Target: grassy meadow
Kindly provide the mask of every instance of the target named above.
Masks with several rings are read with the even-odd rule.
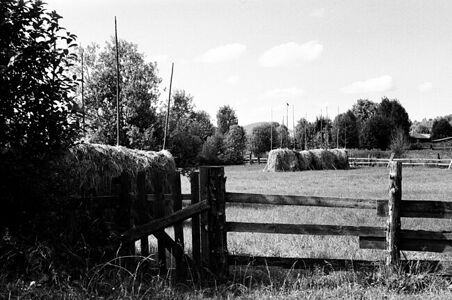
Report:
[[[13,299],[64,299],[263,299],[452,299],[452,279],[429,273],[413,267],[410,272],[391,272],[381,264],[373,271],[359,269],[344,271],[338,270],[331,272],[318,268],[312,270],[284,269],[269,267],[232,266],[229,282],[220,285],[199,287],[189,280],[180,284],[170,280],[170,273],[153,276],[135,271],[130,272],[112,262],[90,271],[90,276],[78,282],[59,283],[57,287],[21,282],[6,287],[0,294],[0,298]],[[388,169],[384,167],[370,167],[346,170],[311,171],[280,173],[263,172],[264,165],[225,166],[226,190],[230,192],[299,195],[384,199],[388,198]],[[358,246],[358,239],[353,237],[261,234],[245,233],[228,233],[228,249],[230,253],[269,256],[383,260],[382,250],[361,250]],[[385,226],[385,218],[377,218],[375,210],[258,205],[227,205],[227,221],[346,225]],[[404,167],[402,199],[452,201],[452,170],[417,167]],[[429,230],[447,230],[452,228],[450,220],[427,219],[402,219],[402,227]],[[411,253],[403,252],[406,258],[452,260],[452,255],[415,252]],[[184,229],[186,250],[191,253],[190,226],[188,221]],[[182,181],[182,193],[190,193],[190,182],[183,176]],[[156,250],[155,240],[150,238],[151,249]],[[168,265],[174,264],[168,255]],[[166,230],[172,236],[172,227]]]

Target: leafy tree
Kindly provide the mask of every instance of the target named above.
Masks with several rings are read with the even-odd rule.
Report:
[[[318,117],[317,117],[313,125],[313,147],[316,148],[328,148],[332,140],[331,139],[331,135],[332,123],[330,119],[326,117],[322,116]]]
[[[72,50],[76,46],[75,41],[76,36],[67,32],[59,24],[60,16],[54,11],[48,12],[41,1],[15,1],[5,0],[0,3],[0,11],[2,18],[0,25],[0,95],[1,99],[0,114],[0,153],[7,153],[17,156],[21,155],[25,158],[40,158],[49,154],[57,152],[71,144],[78,135],[78,128],[75,114],[72,110],[75,103],[70,96],[74,91],[76,82],[68,71],[76,57]]]
[[[283,123],[276,128],[277,136],[277,140],[276,145],[279,145],[280,148],[288,148],[290,144],[290,140],[288,128]]]
[[[215,134],[207,138],[207,139],[203,146],[201,154],[201,161],[204,163],[212,163],[216,164],[221,162],[219,157],[223,156],[224,150],[224,137],[218,132],[215,133]]]
[[[445,118],[441,118],[434,121],[432,127],[432,139],[438,139],[452,136],[452,125]]]
[[[295,128],[295,139],[297,143],[296,148],[302,149],[306,150],[306,148],[309,148],[309,143],[312,138],[311,134],[312,130],[311,131],[312,127],[311,125],[306,119],[302,118],[297,122],[297,124]]]
[[[217,125],[218,131],[222,134],[226,134],[231,126],[233,125],[237,125],[238,123],[238,119],[236,115],[235,110],[230,107],[229,105],[225,105],[225,106],[220,107],[218,112],[216,116],[217,120]]]
[[[246,148],[247,141],[246,137],[246,133],[243,127],[238,125],[234,125],[229,128],[228,132],[224,138],[224,151],[223,160],[225,163],[232,164],[242,163],[243,161],[244,152]]]
[[[400,157],[404,154],[406,150],[410,148],[410,143],[408,137],[402,128],[398,128],[392,135],[390,147],[392,152],[395,154],[395,157]]]
[[[332,137],[333,145],[346,148],[359,148],[359,134],[357,126],[357,120],[354,113],[350,109],[346,113],[340,114],[336,117],[333,123],[332,133]]]
[[[409,134],[411,123],[408,114],[404,108],[397,99],[391,100],[385,97],[384,97],[381,102],[378,106],[376,114],[388,119],[392,128],[393,134],[398,128],[402,129],[406,136]]]
[[[269,123],[265,123],[260,125],[253,128],[251,135],[249,139],[249,149],[252,153],[258,157],[270,150],[271,146],[271,138],[273,138],[273,148],[279,147],[280,143],[278,133],[276,129],[280,125],[275,122],[273,124]]]
[[[161,81],[157,74],[156,64],[146,62],[142,53],[138,52],[137,45],[120,39],[119,44],[120,78],[120,126],[121,130],[120,141],[121,145],[134,148],[149,149],[155,149],[161,144],[163,124],[159,119],[156,111],[159,94],[158,87]],[[98,45],[94,44],[83,50],[85,58],[84,68],[85,80],[85,109],[88,135],[91,141],[114,145],[116,141],[116,47],[113,40],[107,43],[101,52]],[[80,64],[76,69],[80,77],[81,71]]]
[[[384,117],[380,115],[375,115],[364,122],[360,134],[360,143],[361,147],[365,148],[370,149],[378,148],[384,150],[388,148],[390,144],[391,140],[392,127],[389,119]]]
[[[73,110],[75,103],[71,96],[74,92],[76,81],[71,75],[69,69],[76,57],[73,51],[76,36],[68,32],[59,25],[60,16],[55,11],[49,12],[41,1],[25,1],[1,0],[0,5],[0,77],[0,174],[2,180],[0,184],[0,202],[2,206],[0,217],[0,228],[6,224],[12,229],[15,225],[34,234],[43,232],[36,229],[37,223],[31,220],[45,214],[50,197],[42,196],[52,188],[46,181],[51,175],[48,162],[74,143],[79,134],[76,114]]]
[[[168,148],[175,158],[177,165],[181,167],[195,166],[198,162],[199,155],[202,149],[203,142],[213,133],[213,126],[210,121],[208,114],[202,111],[198,112],[194,110],[193,97],[182,90],[180,90],[175,92],[172,98],[173,102],[172,108],[170,111]]]
[[[366,121],[375,115],[377,111],[378,104],[367,99],[358,99],[356,103],[353,105],[351,110],[352,112],[355,116],[358,121],[358,122],[362,123]]]
[[[410,132],[424,134],[430,134],[431,132],[432,127],[433,123],[433,120],[426,120],[425,118],[421,121],[414,121],[410,128]]]

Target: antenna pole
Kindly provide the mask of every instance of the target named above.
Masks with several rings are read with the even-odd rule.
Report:
[[[163,149],[165,149],[166,145],[168,129],[169,121],[170,107],[171,97],[172,81],[173,77],[174,63],[172,63],[171,74],[170,81],[169,92],[168,101],[166,118],[165,125],[164,138],[163,145]]]
[[[116,15],[115,17],[115,33],[116,53],[116,76],[116,103],[117,121],[116,119],[117,134],[116,145],[119,146],[120,144],[120,105],[119,107],[120,101],[120,87],[119,85],[120,81],[119,77],[120,73],[119,68],[119,49],[117,33],[117,24]]]
[[[81,77],[81,90],[82,108],[82,128],[84,131],[85,127],[85,110],[84,91],[84,51],[82,47],[81,62],[81,70],[82,68]]]

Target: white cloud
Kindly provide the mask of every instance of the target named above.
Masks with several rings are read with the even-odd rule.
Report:
[[[340,89],[343,93],[352,94],[358,93],[379,92],[385,92],[394,89],[394,85],[393,78],[388,75],[383,75],[383,76],[366,80],[364,81],[360,81],[354,82]]]
[[[278,99],[285,98],[294,98],[303,96],[305,92],[301,89],[296,87],[292,87],[290,88],[274,89],[266,91],[263,95],[264,98]]]
[[[431,90],[432,90],[433,86],[434,85],[430,82],[425,82],[423,83],[418,86],[418,90],[421,92],[427,92]]]
[[[224,81],[227,83],[233,85],[239,82],[240,77],[237,75],[233,75],[229,77]]]
[[[318,8],[320,9],[316,9],[312,11],[309,15],[312,17],[318,18],[322,18],[324,17],[326,12],[325,8]]]
[[[204,63],[213,63],[230,61],[235,59],[243,55],[246,51],[247,46],[237,43],[229,44],[210,49],[195,59],[196,61]]]
[[[268,50],[261,55],[259,59],[260,64],[265,67],[272,67],[289,65],[296,62],[301,61],[312,61],[320,57],[323,50],[323,45],[316,41],[310,41],[301,45],[294,42],[290,42],[273,47]]]

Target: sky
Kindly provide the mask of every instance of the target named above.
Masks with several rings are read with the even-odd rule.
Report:
[[[83,47],[93,42],[102,45],[114,35],[114,17],[117,17],[119,38],[135,43],[148,61],[155,61],[162,79],[162,89],[168,87],[172,61],[174,65],[173,89],[182,89],[194,97],[196,109],[208,111],[214,123],[219,106],[229,105],[235,110],[241,125],[270,120],[281,122],[286,116],[289,103],[289,127],[303,116],[311,121],[321,114],[332,117],[349,109],[357,99],[367,99],[378,102],[384,97],[397,98],[407,111],[412,121],[452,114],[452,1],[386,0],[301,1],[297,0],[101,0],[47,0],[48,9],[57,11],[63,18],[61,22],[69,31],[76,34]],[[162,90],[161,99],[167,99],[167,92]]]

